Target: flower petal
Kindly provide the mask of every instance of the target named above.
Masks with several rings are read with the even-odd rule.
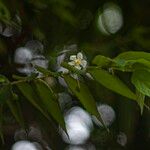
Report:
[[[86,60],[82,60],[81,63],[81,64],[84,69],[87,65],[87,61]]]
[[[76,59],[76,55],[71,55],[70,58],[70,60],[75,60]]]
[[[75,65],[75,62],[73,61],[67,63],[70,65],[73,66]]]
[[[75,65],[75,68],[79,70],[81,70],[81,67],[79,65]]]
[[[80,51],[77,55],[78,60],[79,59],[83,59],[83,55]]]

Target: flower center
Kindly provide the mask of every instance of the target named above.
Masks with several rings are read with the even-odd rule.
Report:
[[[76,65],[80,65],[81,64],[81,60],[80,59],[76,59],[75,62]]]

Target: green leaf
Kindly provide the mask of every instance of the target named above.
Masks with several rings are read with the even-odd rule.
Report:
[[[25,96],[27,100],[37,109],[49,120],[50,120],[48,115],[47,114],[41,107],[39,103],[40,99],[39,101],[39,98],[35,92],[32,87],[29,83],[24,83],[26,82],[17,84],[17,86],[24,96],[24,98]]]
[[[0,83],[1,83],[5,82],[5,78],[4,80],[3,76],[0,75]]]
[[[2,127],[0,127],[0,137],[3,145],[4,143],[5,145],[4,137],[2,129]]]
[[[132,62],[131,61],[133,70],[134,70],[141,69],[139,70],[144,69],[150,69],[150,61],[148,61],[144,59],[140,59],[136,60]]]
[[[9,83],[8,79],[4,76],[0,74],[0,83]]]
[[[109,58],[101,55],[97,55],[93,60],[92,63],[98,66],[104,67],[110,65],[108,64],[112,63],[112,59]]]
[[[40,28],[36,26],[35,28],[34,26],[32,33],[35,37],[35,38],[41,40],[39,41],[43,41],[45,38],[45,36],[43,32]]]
[[[3,122],[3,117],[2,106],[0,104],[0,137],[3,145],[5,143],[4,139],[3,130],[3,126],[2,128]]]
[[[150,96],[150,71],[148,70],[144,70],[144,69],[142,70],[135,70],[133,73],[131,80],[134,85],[138,91],[139,91],[143,94],[149,96]]]
[[[127,71],[131,72],[135,70],[136,69],[143,68],[141,67],[148,68],[150,67],[150,53],[143,52],[137,51],[130,51],[122,53],[112,60],[114,61],[113,67],[116,69],[123,71]]]
[[[13,78],[17,80],[30,81],[34,80],[34,78],[35,80],[38,75],[39,74],[34,72],[32,73],[28,76],[23,77],[25,76],[12,75]]]
[[[8,79],[4,76],[2,75],[0,75],[1,84],[0,85],[0,104],[4,104],[2,103],[6,102],[6,100],[10,98],[11,94],[11,86]]]
[[[10,13],[6,6],[3,4],[4,3],[0,1],[0,19],[5,22],[8,22],[6,21],[10,20]]]
[[[144,105],[145,95],[140,92],[137,90],[136,92],[137,98],[137,102],[140,107],[141,113],[142,116]]]
[[[122,60],[118,59],[120,60],[116,60],[114,64],[113,62],[113,68],[116,69],[123,71],[133,72],[134,70],[141,69],[145,69],[143,68],[148,69],[150,69],[150,61],[144,59],[130,60]]]
[[[15,105],[14,95],[12,91],[12,87],[7,78],[3,76],[0,76],[2,80],[3,78],[3,83],[4,83],[0,89],[0,101],[1,99],[0,103],[4,104],[2,103],[6,102],[10,110],[14,116],[16,120],[20,125],[20,126],[24,127],[24,123],[22,115],[19,107],[17,107],[16,103]]]
[[[57,5],[57,10],[56,8],[52,10],[59,18],[68,23],[74,26],[75,24],[76,26],[77,21],[74,15],[71,14],[69,10],[68,12],[68,9],[58,6]]]
[[[105,125],[102,119],[100,114],[99,113],[97,109],[96,103],[88,88],[84,83],[80,82],[78,86],[77,80],[76,80],[70,76],[68,75],[64,75],[64,78],[67,84],[71,90],[76,96],[80,101],[87,111],[93,115],[95,115],[103,124],[105,128]]]
[[[150,61],[150,53],[144,52],[140,51],[142,52],[138,51],[130,51],[122,53],[115,58],[113,59],[116,60],[120,60],[118,59],[123,60],[131,60],[144,59],[148,61]]]
[[[92,68],[94,69],[90,69],[88,72],[92,75],[95,80],[107,88],[119,94],[131,99],[136,100],[136,95],[123,83],[120,79],[115,76],[108,73],[107,71],[100,69]]]
[[[12,75],[13,79],[20,80],[26,80],[27,78],[27,77],[16,75],[14,74]]]
[[[23,117],[20,109],[20,105],[18,108],[18,105],[14,99],[12,98],[7,100],[7,104],[13,115],[18,123],[19,123],[21,127],[25,127]]]
[[[56,77],[60,76],[60,73],[58,72],[54,73],[56,72],[51,72],[51,71],[39,66],[35,65],[34,68],[38,70],[37,71],[41,72],[42,73],[46,76],[52,76]]]
[[[47,83],[40,79],[37,80],[34,81],[34,82],[36,86],[38,95],[39,95],[41,102],[45,107],[46,110],[47,108],[48,113],[60,124],[62,128],[66,131],[65,121],[64,120],[63,113],[62,113],[57,99],[56,98],[56,97],[53,92],[52,89],[51,90]]]
[[[10,85],[2,85],[0,88],[0,104],[1,104],[5,103],[8,98],[9,98],[11,94],[10,89]]]

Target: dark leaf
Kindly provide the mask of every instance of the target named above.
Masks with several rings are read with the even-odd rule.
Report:
[[[47,83],[40,79],[37,80],[33,82],[35,83],[37,90],[37,92],[40,98],[41,102],[45,107],[50,115],[52,115],[53,118],[60,124],[62,128],[66,131],[66,129],[63,115],[60,108],[58,101],[56,98],[56,97],[52,90],[48,85]]]
[[[39,103],[40,99],[39,101],[39,98],[35,92],[32,87],[29,83],[24,83],[26,82],[17,84],[17,86],[24,96],[25,97],[26,97],[29,102],[37,109],[48,119],[49,119],[49,117],[45,111],[45,110],[42,109]]]
[[[70,76],[69,75],[65,75],[64,78],[66,82],[71,90],[76,96],[80,101],[87,111],[93,115],[95,115],[103,124],[105,126],[100,114],[99,113],[97,109],[96,103],[88,88],[84,83],[81,82],[80,81],[78,86],[77,80],[76,80]]]

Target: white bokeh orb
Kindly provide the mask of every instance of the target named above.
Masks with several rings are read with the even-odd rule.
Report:
[[[116,117],[116,115],[114,109],[110,106],[106,104],[99,104],[97,107],[98,111],[100,114],[104,122],[107,127],[111,125],[114,121]],[[93,120],[95,123],[96,124],[99,126],[103,127],[102,123],[94,116],[93,115]]]
[[[28,41],[25,45],[25,47],[26,47],[32,50],[33,54],[38,54],[43,52],[44,51],[44,47],[42,43],[40,41],[36,40],[32,40]]]
[[[61,134],[64,141],[67,143],[76,145],[85,143],[90,136],[90,133],[93,127],[92,121],[90,115],[85,111],[81,108],[79,107],[74,107],[68,111],[65,116],[65,120],[66,124],[67,132],[69,136],[69,140],[65,132],[61,130]]]
[[[38,150],[35,145],[28,141],[20,141],[16,142],[12,147],[11,150]]]
[[[117,136],[117,143],[121,145],[121,146],[125,146],[127,143],[127,137],[125,133],[124,132],[120,132]]]
[[[120,30],[120,29],[123,25],[123,17],[122,12],[120,7],[114,3],[108,3],[104,4],[103,10],[101,12],[98,17],[97,24],[99,30],[103,33],[107,35],[116,33],[116,32]]]
[[[48,67],[48,65],[49,61],[42,55],[34,55],[32,61],[31,59],[31,63],[33,63],[33,64],[41,67],[47,69]]]
[[[14,62],[20,64],[25,64],[30,62],[33,56],[31,50],[25,47],[19,47],[21,48],[17,48],[14,55]]]

